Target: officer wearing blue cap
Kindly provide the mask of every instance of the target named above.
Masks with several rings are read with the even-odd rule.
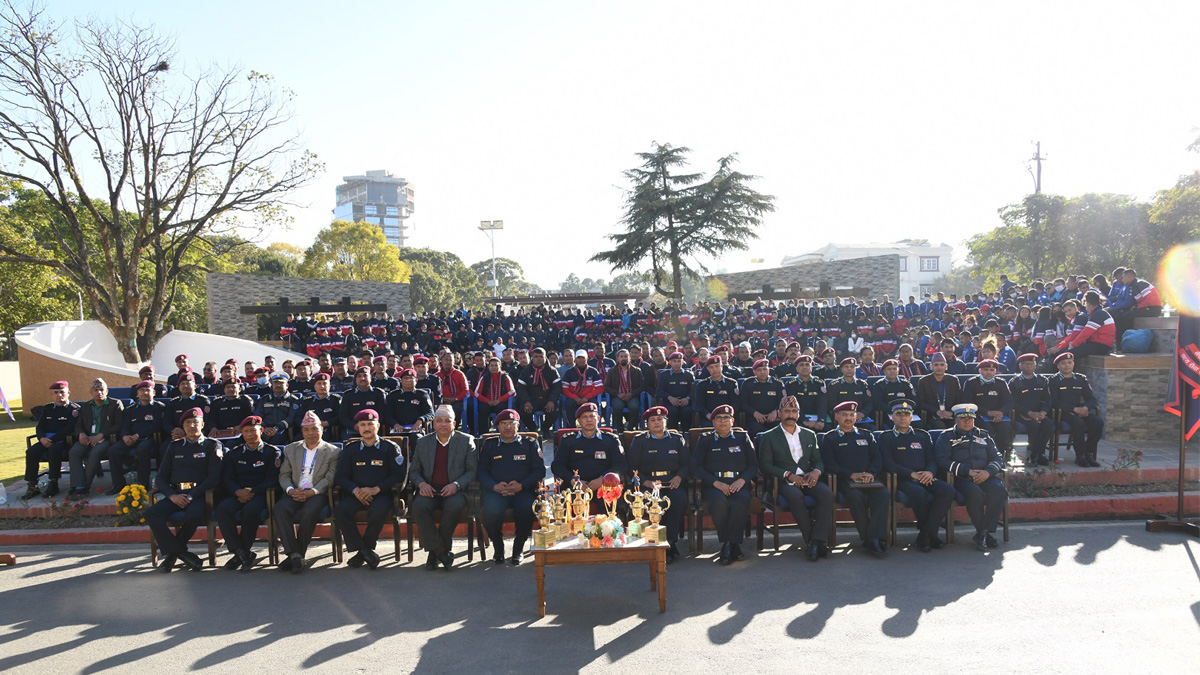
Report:
[[[964,403],[953,407],[956,424],[955,428],[941,434],[935,446],[935,454],[939,470],[954,476],[954,488],[963,494],[970,519],[977,531],[972,540],[976,548],[982,551],[1000,546],[994,535],[1009,495],[999,477],[1005,465],[995,443],[986,432],[974,426],[978,408],[975,404]]]
[[[898,400],[891,407],[893,428],[880,434],[877,439],[886,471],[896,476],[896,491],[904,494],[917,520],[918,534],[915,545],[923,552],[941,548],[945,544],[938,536],[939,529],[953,503],[955,492],[951,485],[937,477],[937,466],[932,439],[927,432],[911,426],[916,405],[912,400]]]
[[[300,402],[296,396],[288,392],[288,376],[281,372],[270,376],[271,393],[258,399],[255,409],[255,414],[263,419],[263,434],[267,439],[286,444],[293,429],[296,425]]]

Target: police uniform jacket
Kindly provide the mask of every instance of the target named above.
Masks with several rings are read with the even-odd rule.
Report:
[[[1069,411],[1075,407],[1086,406],[1092,414],[1098,413],[1098,403],[1093,394],[1086,376],[1078,373],[1072,373],[1072,377],[1064,377],[1061,373],[1057,373],[1049,379],[1049,384],[1052,406],[1057,409]]]
[[[916,389],[917,399],[919,408],[926,419],[931,419],[941,410],[951,411],[955,405],[962,402],[961,384],[956,377],[947,372],[939,384],[933,374],[924,376],[919,380]]]
[[[823,460],[829,472],[837,475],[843,486],[850,483],[852,474],[866,472],[879,478],[883,467],[883,460],[873,435],[869,432],[856,428],[850,432],[843,432],[839,428],[825,433],[820,446]]]
[[[1042,375],[1035,374],[1029,378],[1022,374],[1009,381],[1008,386],[1013,397],[1015,412],[1019,418],[1024,418],[1031,412],[1040,412],[1051,413],[1052,404],[1048,378]]]
[[[247,395],[240,395],[233,399],[223,396],[212,401],[210,414],[213,428],[226,429],[237,427],[242,420],[253,414],[254,404]]]
[[[784,396],[784,388],[780,380],[769,376],[766,382],[761,382],[754,376],[743,381],[740,388],[740,397],[741,409],[747,413],[756,412],[763,414],[768,414],[777,410]]]
[[[296,379],[291,379],[288,383],[288,391],[299,399],[313,392],[314,386],[311,379],[302,380]]]
[[[356,387],[343,393],[339,413],[341,429],[355,429],[354,416],[363,409],[372,409],[379,412],[386,408],[386,392],[372,387],[365,390]]]
[[[377,389],[387,392],[393,391],[399,387],[399,382],[394,378],[384,376],[386,377],[372,377],[371,383],[371,387]]]
[[[344,377],[331,376],[329,381],[331,393],[339,393],[349,391],[355,389],[355,379],[351,374]]]
[[[121,431],[122,436],[136,434],[141,438],[148,438],[162,431],[165,406],[161,401],[154,400],[147,404],[143,404],[139,401],[135,401],[131,406],[125,409]]]
[[[624,476],[627,472],[627,463],[620,440],[614,433],[597,430],[595,435],[588,437],[580,430],[563,435],[555,452],[551,468],[553,475],[569,484],[573,480],[574,472],[578,470],[580,479],[589,482],[610,472]]]
[[[209,398],[201,394],[194,394],[191,398],[176,397],[166,404],[166,413],[163,418],[164,431],[169,435],[175,428],[181,428],[180,418],[184,412],[193,408],[199,408],[205,413],[205,421],[204,426],[206,430],[212,428],[207,417],[211,408],[211,402]]]
[[[48,438],[55,442],[64,441],[71,442],[70,437],[76,428],[80,412],[80,405],[69,401],[64,406],[53,402],[42,407],[42,414],[35,428],[35,433],[38,438]]]
[[[825,366],[823,365],[815,367],[813,371],[813,376],[828,381],[835,380],[841,378],[840,368],[836,364],[831,366]]]
[[[386,399],[387,403],[384,411],[379,411],[383,417],[385,427],[390,429],[395,424],[406,426],[414,425],[418,421],[423,421],[426,428],[431,423],[433,416],[433,407],[429,396],[425,391],[417,389],[406,391],[401,388],[393,391],[388,394]]]
[[[824,380],[815,376],[810,376],[808,380],[804,380],[797,376],[783,381],[786,394],[796,397],[800,407],[801,419],[815,418],[813,421],[824,421],[828,418],[827,397],[827,386]]]
[[[980,417],[986,416],[988,411],[1002,411],[1006,417],[1011,418],[1014,408],[1013,398],[1006,382],[998,377],[994,378],[989,382],[985,382],[981,376],[969,379],[963,388],[963,402],[977,404]]]
[[[696,399],[693,407],[704,415],[708,414],[719,405],[731,405],[736,412],[741,408],[737,383],[735,379],[723,375],[719,381],[709,378],[701,379],[696,385]]]
[[[817,435],[810,429],[797,424],[802,451],[799,463],[795,460],[788,444],[787,436],[781,425],[759,434],[757,439],[759,464],[762,473],[783,480],[785,472],[798,473],[808,473],[814,470],[824,473],[825,465],[819,449]]]
[[[491,437],[484,441],[479,453],[477,468],[477,475],[482,492],[493,492],[496,484],[504,482],[517,481],[524,491],[533,491],[545,477],[545,465],[538,443],[532,439],[517,435],[512,442],[504,442],[499,436]]]
[[[872,386],[872,400],[874,409],[880,411],[880,415],[887,415],[891,408],[892,403],[897,400],[904,399],[912,400],[916,398],[915,391],[911,381],[899,375],[895,381],[889,380],[885,377],[875,382]]]
[[[423,389],[429,393],[432,404],[435,408],[441,404],[441,381],[435,374],[429,374],[425,378],[417,379],[415,387],[418,389]]]
[[[955,476],[965,477],[973,470],[986,470],[995,478],[1003,469],[1004,463],[993,440],[984,430],[976,428],[969,432],[964,432],[956,427],[940,434],[935,446],[935,455],[938,467],[941,471],[947,471]]]
[[[722,437],[714,430],[700,435],[693,453],[691,471],[708,487],[719,481],[727,484],[742,478],[747,484],[755,478],[759,472],[758,457],[749,435],[743,430],[731,430],[730,434]]]
[[[937,466],[932,439],[926,431],[909,427],[908,432],[902,434],[893,429],[882,432],[876,438],[883,460],[885,470],[902,478],[910,478],[913,472],[926,471],[936,474]]]
[[[315,393],[302,399],[296,417],[301,419],[309,411],[315,412],[319,419],[333,427],[339,424],[338,416],[341,403],[341,396],[337,394],[330,394],[324,398],[320,398]]]
[[[216,440],[202,436],[195,443],[185,438],[171,441],[166,448],[157,475],[155,486],[158,491],[168,497],[178,494],[188,494],[194,499],[203,499],[206,491],[217,487],[220,483],[223,446]]]
[[[679,432],[669,431],[662,437],[655,437],[648,431],[634,436],[626,453],[629,470],[638,472],[639,479],[645,486],[654,481],[660,481],[665,485],[677,476],[686,481],[690,469],[690,459],[686,442]]]
[[[338,455],[334,481],[336,485],[348,492],[360,487],[377,487],[384,493],[404,478],[406,470],[399,447],[392,441],[377,437],[374,445],[365,445],[361,439],[355,439],[346,443]]]
[[[655,397],[659,402],[666,403],[668,397],[692,399],[694,393],[695,377],[693,373],[686,369],[676,372],[668,368],[659,371],[656,377],[657,383]]]
[[[256,497],[262,495],[271,487],[277,483],[282,450],[277,446],[260,442],[256,449],[250,449],[244,444],[226,452],[222,464],[222,483],[226,491],[231,495],[244,488],[250,489]]]
[[[256,405],[255,414],[263,418],[263,426],[273,428],[279,433],[283,433],[296,424],[296,415],[299,408],[299,398],[289,393],[282,396],[273,393],[259,399]]]
[[[827,386],[828,405],[832,408],[845,401],[855,401],[858,405],[858,412],[870,418],[874,410],[873,400],[870,389],[866,381],[861,379],[855,378],[848,382],[843,376],[835,380],[831,381]]]

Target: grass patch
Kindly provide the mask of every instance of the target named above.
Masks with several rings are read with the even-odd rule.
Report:
[[[36,423],[25,415],[20,400],[8,401],[16,421],[9,420],[0,407],[0,482],[7,486],[23,478],[27,436],[33,433]]]

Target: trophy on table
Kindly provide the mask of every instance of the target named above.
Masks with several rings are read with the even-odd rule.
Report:
[[[554,493],[550,498],[554,515],[554,526],[558,540],[565,540],[570,534],[570,520],[571,504],[569,495],[559,491],[561,484],[561,480],[556,480]]]
[[[538,492],[538,497],[535,501],[532,508],[539,522],[540,529],[534,532],[534,546],[538,548],[552,548],[557,542],[557,528],[552,526],[553,516],[553,509],[551,500],[547,498],[545,486],[543,483]]]
[[[571,532],[576,533],[581,532],[588,519],[593,494],[590,488],[587,488],[578,474],[578,470],[574,470],[573,487],[570,492],[573,515],[571,522]]]
[[[637,470],[633,470],[632,489],[624,494],[623,498],[629,506],[633,517],[627,525],[629,538],[640,538],[644,529],[648,523],[643,517],[646,507],[645,499],[648,495],[640,491],[640,480]]]
[[[649,525],[644,527],[642,533],[646,543],[653,544],[666,543],[665,527],[660,524],[662,517],[666,510],[670,508],[670,499],[665,496],[660,496],[660,490],[661,482],[655,481],[652,493],[647,493]]]

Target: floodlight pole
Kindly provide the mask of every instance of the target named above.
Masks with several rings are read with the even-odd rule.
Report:
[[[491,288],[493,297],[499,297],[496,270],[495,242],[494,235],[495,231],[503,229],[503,220],[494,220],[492,221],[481,221],[480,225],[478,229],[488,233],[491,242],[492,254],[492,260],[491,264],[492,270]]]

